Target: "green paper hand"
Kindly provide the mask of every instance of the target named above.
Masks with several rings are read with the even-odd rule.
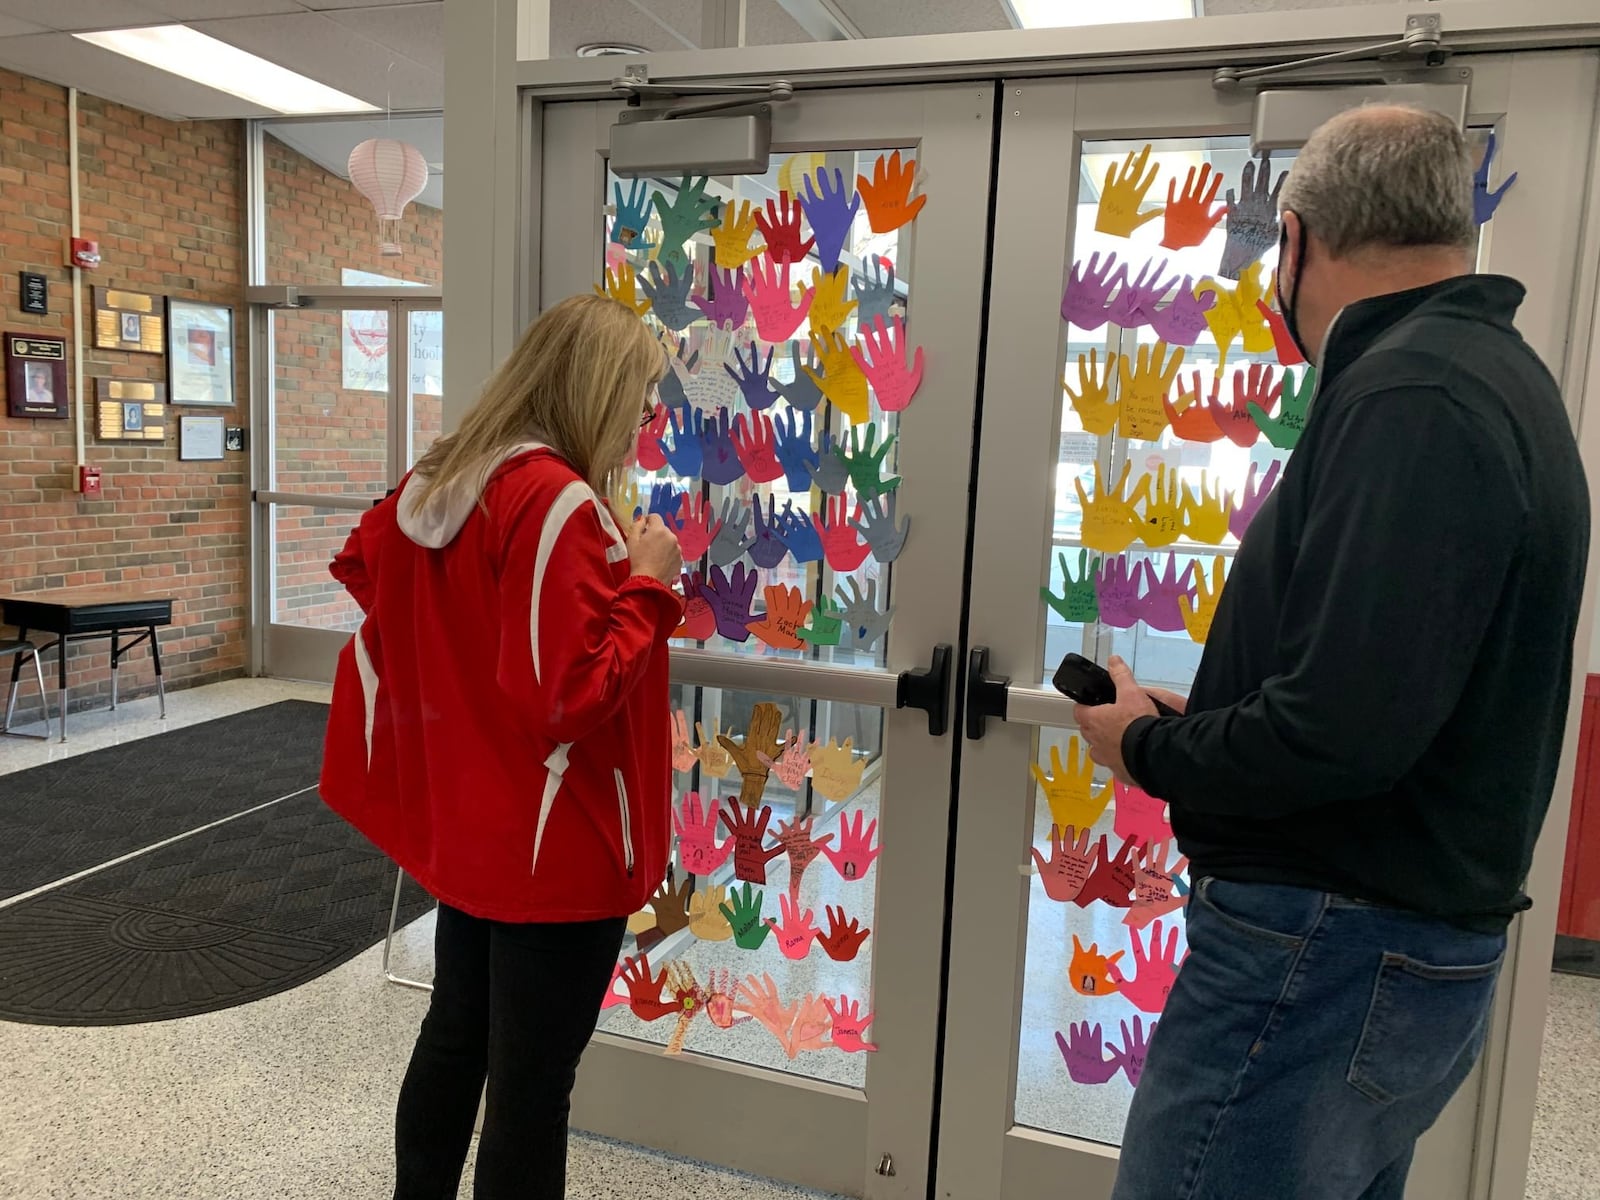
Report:
[[[675,198],[669,202],[663,193],[655,191],[651,201],[660,219],[662,242],[659,259],[664,265],[684,267],[690,262],[682,247],[698,233],[715,228],[719,224],[712,214],[719,204],[717,198],[705,196],[707,177],[695,180],[686,174],[681,181]]]
[[[1088,549],[1081,549],[1079,557],[1078,575],[1076,580],[1069,568],[1065,551],[1058,555],[1064,582],[1062,595],[1056,596],[1047,586],[1040,589],[1041,599],[1068,623],[1094,623],[1100,618],[1094,571]]]
[[[838,605],[824,595],[817,603],[811,614],[811,625],[796,630],[796,636],[814,645],[838,646],[844,629]]]
[[[1291,451],[1296,445],[1303,431],[1309,407],[1316,389],[1316,368],[1308,366],[1298,380],[1292,370],[1285,370],[1277,417],[1271,416],[1258,405],[1251,404],[1250,414],[1255,423],[1274,448]]]
[[[734,942],[741,950],[758,950],[771,932],[763,920],[764,891],[753,891],[752,885],[746,882],[742,889],[735,888],[728,895],[729,902],[718,906],[732,928]]]

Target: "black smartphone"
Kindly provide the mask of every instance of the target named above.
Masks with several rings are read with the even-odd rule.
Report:
[[[1068,653],[1060,663],[1052,679],[1053,686],[1069,698],[1088,706],[1097,706],[1112,703],[1116,698],[1115,685],[1109,673],[1104,667],[1077,653]],[[1161,716],[1180,716],[1177,711],[1157,698],[1150,697]]]

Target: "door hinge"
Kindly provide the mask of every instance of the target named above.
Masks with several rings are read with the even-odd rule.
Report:
[[[876,1174],[885,1177],[894,1177],[896,1172],[892,1156],[888,1153],[884,1153],[876,1170]]]

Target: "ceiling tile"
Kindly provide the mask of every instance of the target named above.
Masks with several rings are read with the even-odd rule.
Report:
[[[161,23],[167,19],[157,5],[135,3],[130,0],[0,0],[0,14],[42,24],[51,29],[65,31],[82,31]]]
[[[698,46],[698,26],[690,33],[677,30],[669,21],[647,14],[632,0],[552,0],[550,53],[553,58],[573,57],[579,45],[597,43],[621,43],[641,46],[650,51],[684,50]]]
[[[298,0],[305,9],[320,11],[363,9],[375,9],[389,7],[397,7],[419,3],[428,3],[432,0]]]
[[[10,37],[49,32],[49,27],[24,20],[0,14],[0,38]]]
[[[217,19],[304,12],[305,5],[298,0],[141,0],[144,6],[158,11],[174,21],[183,22],[205,19]]]
[[[835,0],[839,9],[868,38],[964,32],[1014,28],[1003,6],[996,0],[920,0],[916,4],[893,5],[877,0]]]
[[[811,37],[782,7],[776,0],[747,0],[746,15],[746,45],[769,45],[803,43],[813,41]]]
[[[329,11],[326,18],[400,54],[431,70],[442,73],[444,68],[443,0],[382,9]]]

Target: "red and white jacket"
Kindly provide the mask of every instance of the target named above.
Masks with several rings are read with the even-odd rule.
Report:
[[[682,617],[682,602],[674,592],[651,578],[631,576],[625,540],[606,504],[562,459],[536,442],[510,450],[481,490],[467,480],[416,505],[422,480],[410,475],[398,492],[366,514],[330,567],[365,612],[364,622],[339,657],[321,781],[322,797],[442,902],[478,917],[512,922],[580,921],[626,915],[640,910],[664,877],[670,851],[670,733],[667,638]]]

